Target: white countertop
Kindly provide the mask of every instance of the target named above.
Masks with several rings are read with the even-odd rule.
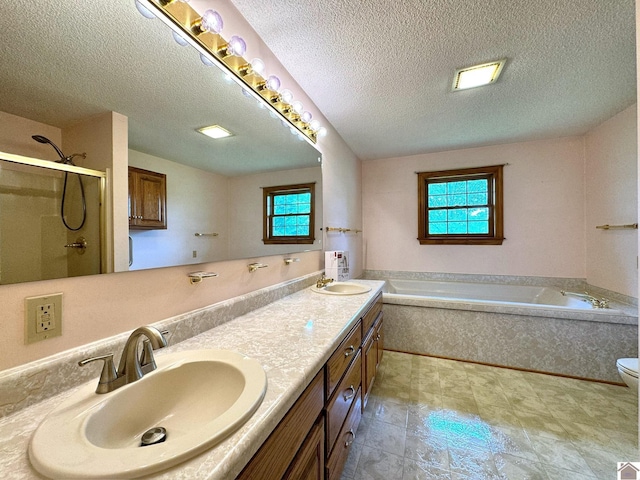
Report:
[[[156,356],[183,350],[218,348],[238,351],[259,361],[267,373],[268,385],[264,400],[254,415],[237,431],[215,447],[172,468],[146,478],[173,480],[188,479],[227,480],[235,477],[248,462],[330,356],[348,331],[364,312],[364,308],[382,288],[384,281],[354,280],[372,287],[372,291],[359,295],[338,296],[317,294],[307,288],[182,342],[157,351]],[[43,479],[29,464],[27,450],[31,434],[50,411],[79,388],[77,387],[0,419],[0,471],[4,479]]]

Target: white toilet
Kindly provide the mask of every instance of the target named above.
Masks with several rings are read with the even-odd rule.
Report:
[[[617,360],[616,364],[620,376],[623,380],[633,391],[638,392],[638,358],[623,358]]]

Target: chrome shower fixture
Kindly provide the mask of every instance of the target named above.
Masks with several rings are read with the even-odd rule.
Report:
[[[70,164],[76,166],[73,162],[73,158],[79,156],[86,159],[86,153],[76,153],[69,156],[65,156],[59,147],[53,143],[50,139],[41,135],[33,135],[32,138],[36,141],[43,144],[49,144],[55,149],[58,154],[60,158],[56,163]]]
[[[85,193],[81,175],[77,174],[81,192],[82,205],[83,215],[81,223],[78,227],[71,227],[67,222],[64,215],[64,211],[67,189],[68,176],[69,172],[65,172],[64,182],[60,212],[61,220],[66,228],[71,231],[78,231],[83,227],[86,221],[87,210]],[[73,154],[69,156],[65,156],[59,147],[53,143],[50,139],[41,135],[32,135],[32,139],[43,144],[49,144],[56,151],[60,158],[56,163],[59,163],[76,166],[72,159],[78,156],[86,159],[86,153],[78,154],[80,153]]]

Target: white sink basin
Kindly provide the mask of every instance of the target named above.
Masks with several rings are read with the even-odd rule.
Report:
[[[95,394],[97,379],[83,387],[51,413],[40,425],[32,437],[29,447],[29,457],[33,466],[42,474],[55,478],[128,478],[149,474],[172,466],[211,447],[222,440],[248,420],[262,402],[266,389],[266,374],[258,362],[235,352],[220,350],[196,350],[159,356],[156,360],[158,368],[137,381],[106,394]],[[155,427],[165,427],[166,442],[140,447],[142,434]]]
[[[321,288],[317,288],[316,286],[311,287],[311,290],[317,293],[332,295],[354,295],[366,293],[370,291],[371,287],[356,283],[350,282],[336,282],[328,284],[326,287]]]

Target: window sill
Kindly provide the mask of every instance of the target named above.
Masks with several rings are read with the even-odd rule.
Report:
[[[421,245],[502,245],[504,238],[475,238],[453,237],[448,238],[418,238]]]

